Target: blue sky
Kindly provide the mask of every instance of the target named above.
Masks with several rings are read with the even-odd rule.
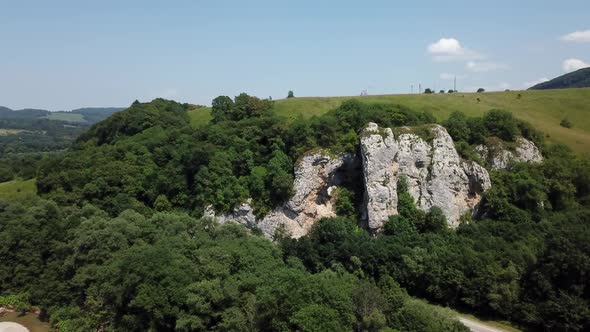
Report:
[[[85,106],[126,106],[136,99],[146,101],[159,97],[206,105],[217,95],[233,96],[243,92],[262,97],[283,98],[291,88],[297,96],[357,95],[364,89],[370,94],[409,93],[411,85],[441,89],[452,89],[452,81],[446,78],[458,76],[458,90],[469,91],[481,86],[489,90],[526,89],[525,84],[556,76],[590,63],[590,1],[363,1],[227,1],[223,0],[195,1],[54,1],[0,0],[0,105],[15,108],[31,107],[62,111]]]

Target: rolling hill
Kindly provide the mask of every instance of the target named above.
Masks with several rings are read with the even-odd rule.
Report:
[[[565,144],[578,153],[587,153],[590,149],[590,88],[575,89],[514,91],[479,93],[433,94],[378,95],[362,97],[358,96],[348,97],[307,97],[276,100],[272,110],[278,114],[290,119],[300,116],[307,117],[323,114],[338,106],[344,101],[350,99],[357,99],[367,103],[389,103],[402,105],[416,111],[429,111],[440,121],[445,120],[453,111],[460,111],[470,116],[479,116],[491,109],[504,109],[512,112],[517,118],[527,121],[546,134],[548,142],[557,142]],[[198,126],[208,122],[211,118],[209,107],[189,111],[193,125]],[[573,128],[564,128],[559,124],[565,117],[573,123]]]
[[[33,121],[35,120],[46,119],[67,122],[93,124],[102,121],[114,113],[123,110],[124,108],[113,107],[103,108],[82,108],[69,111],[60,111],[52,112],[40,109],[29,109],[13,110],[6,107],[0,106],[0,120],[11,119],[15,119]]]
[[[537,90],[556,89],[575,88],[579,88],[590,87],[590,67],[588,67],[560,76],[549,81],[541,83],[529,88],[529,90]]]
[[[8,154],[46,152],[64,149],[70,145],[72,141],[92,125],[105,119],[123,108],[84,108],[66,112],[62,111],[54,112],[38,109],[31,109],[13,110],[9,108],[0,106],[0,159]]]

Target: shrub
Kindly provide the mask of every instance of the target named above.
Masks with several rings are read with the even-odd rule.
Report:
[[[565,118],[561,120],[560,125],[561,126],[567,128],[571,128],[572,126],[572,124],[570,120],[566,118]]]
[[[421,232],[439,232],[445,230],[447,226],[446,218],[443,212],[440,208],[436,207],[432,207],[428,213],[426,213],[422,227]]]
[[[0,182],[6,182],[11,180],[15,177],[14,176],[10,169],[2,167],[0,167]]]
[[[0,307],[8,307],[12,308],[17,311],[23,313],[29,310],[31,306],[29,302],[29,298],[28,294],[22,293],[11,295],[4,295],[0,296]]]
[[[159,194],[161,195],[158,195],[154,203],[154,209],[159,212],[163,211],[167,211],[172,209],[172,205],[171,204],[165,195]]]
[[[507,141],[515,141],[516,136],[520,134],[517,121],[510,112],[502,110],[492,110],[485,114],[483,118],[484,124],[490,134],[497,137]]]
[[[336,200],[335,207],[337,215],[341,216],[350,217],[355,217],[354,196],[353,192],[346,188],[338,188],[335,194]]]
[[[468,118],[465,114],[461,112],[455,111],[449,117],[443,124],[443,125],[451,136],[455,141],[469,141],[471,131],[468,122]]]

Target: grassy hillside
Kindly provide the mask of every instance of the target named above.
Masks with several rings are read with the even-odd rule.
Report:
[[[36,186],[35,179],[31,179],[24,181],[20,180],[16,180],[0,183],[0,200],[9,201],[11,202],[16,201],[20,201],[27,200],[36,195]]]
[[[65,121],[70,122],[87,122],[82,114],[78,114],[66,112],[53,112],[48,115],[47,118],[51,120]]]
[[[45,152],[65,149],[82,133],[89,129],[92,124],[102,121],[122,108],[85,108],[73,110],[69,112],[62,111],[56,112],[50,112],[45,110],[27,109],[14,111],[8,108],[0,106],[0,159],[8,154]]]
[[[199,108],[193,109],[189,111],[189,115],[191,123],[191,125],[196,127],[197,126],[203,125],[207,123],[212,119],[211,112],[211,108],[209,107],[203,107]]]
[[[590,88],[578,89],[545,90],[477,93],[437,94],[428,95],[422,94],[390,95],[381,95],[362,97],[311,97],[276,100],[274,107],[274,111],[289,118],[300,116],[308,117],[322,114],[338,106],[345,100],[353,98],[368,102],[378,102],[399,104],[418,111],[429,111],[440,120],[444,120],[454,111],[461,111],[471,116],[478,116],[491,109],[498,108],[513,112],[515,116],[530,123],[548,135],[548,141],[564,143],[579,153],[589,152],[590,148]],[[190,112],[193,125],[199,125],[211,119],[207,114],[208,110],[200,109]],[[573,127],[569,129],[560,126],[560,121],[566,117],[573,123]]]

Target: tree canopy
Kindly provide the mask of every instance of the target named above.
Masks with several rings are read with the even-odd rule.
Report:
[[[352,99],[322,116],[288,120],[272,113],[272,101],[241,94],[232,99],[223,95],[213,100],[213,120],[206,126],[192,128],[186,111],[192,106],[161,99],[146,103],[134,102],[131,107],[90,128],[66,151],[38,158],[25,173],[36,175],[39,198],[29,202],[0,202],[0,304],[24,308],[38,305],[61,331],[196,331],[243,331],[268,330],[326,331],[467,331],[448,310],[433,307],[417,298],[515,322],[534,329],[581,331],[590,329],[590,291],[587,280],[590,270],[590,159],[574,156],[566,147],[544,145],[543,135],[505,110],[490,110],[482,118],[453,113],[444,123],[463,157],[477,161],[473,146],[494,139],[509,145],[520,136],[530,139],[542,149],[546,160],[538,164],[516,164],[509,170],[491,171],[492,187],[484,195],[476,216],[464,215],[460,227],[448,230],[443,212],[435,207],[427,211],[419,210],[404,178],[398,182],[398,215],[391,216],[381,233],[372,234],[359,227],[362,214],[362,178],[351,176],[334,192],[336,217],[317,221],[309,234],[298,239],[277,237],[274,244],[257,232],[234,224],[221,225],[201,216],[207,207],[223,213],[250,199],[258,218],[284,203],[293,194],[294,166],[304,154],[320,148],[330,153],[357,153],[360,134],[369,121],[384,127],[415,126],[437,122],[432,114],[389,104],[368,104]]]

